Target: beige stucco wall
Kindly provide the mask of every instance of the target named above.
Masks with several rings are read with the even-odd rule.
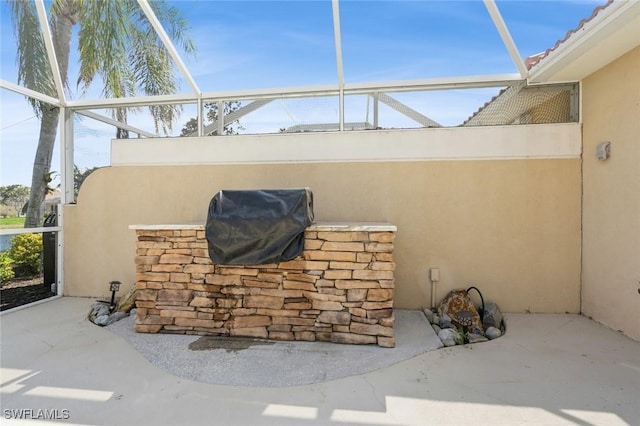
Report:
[[[316,221],[387,221],[397,225],[396,252],[396,308],[415,308],[430,305],[429,267],[439,267],[441,277],[437,292],[439,300],[451,289],[477,285],[487,300],[495,300],[505,312],[580,312],[580,159],[567,159],[322,163],[286,164],[148,166],[120,166],[98,170],[85,181],[76,204],[64,208],[65,234],[64,294],[83,296],[106,296],[109,280],[121,280],[129,289],[134,281],[135,232],[128,229],[129,224],[171,223],[205,221],[209,199],[220,189],[295,187],[309,186],[314,192]]]
[[[583,177],[584,185],[583,230],[583,274],[582,297],[583,313],[640,341],[640,216],[640,71],[640,46],[617,60],[585,79],[582,86],[583,122]],[[605,141],[611,141],[611,158],[605,161],[596,160],[596,145]]]

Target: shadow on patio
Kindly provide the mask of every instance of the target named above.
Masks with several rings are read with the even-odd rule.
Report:
[[[369,373],[309,385],[281,388],[221,386],[198,383],[171,375],[151,364],[121,338],[109,331],[90,324],[85,317],[92,299],[64,298],[2,316],[2,402],[4,425],[19,416],[37,419],[58,419],[70,424],[235,424],[373,424],[386,425],[465,424],[569,424],[594,425],[636,424],[640,416],[637,397],[640,393],[640,344],[579,315],[507,315],[509,331],[504,337],[487,343],[435,350]]]

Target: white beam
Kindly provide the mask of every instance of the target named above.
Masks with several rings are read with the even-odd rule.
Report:
[[[220,136],[224,134],[224,121],[225,117],[224,110],[224,101],[221,100],[217,101],[218,118],[216,122],[217,124],[217,136],[218,134]]]
[[[143,130],[130,125],[101,115],[90,111],[75,111],[79,114],[95,120],[100,121],[104,123],[109,124],[122,129],[130,131],[139,135],[154,138],[160,137],[160,135]]]
[[[424,127],[442,127],[441,124],[427,117],[422,114],[399,101],[384,93],[377,94],[379,100],[395,110],[412,119]]]
[[[340,22],[339,5],[338,0],[332,0],[333,23],[335,44],[336,61],[338,81],[339,86],[341,89],[344,85],[344,80],[343,63],[341,41],[341,33]]]
[[[104,99],[76,100],[72,100],[68,101],[67,106],[75,110],[82,109],[108,108],[117,107],[140,107],[152,105],[182,104],[197,103],[198,96],[193,95],[160,95],[156,96],[141,96],[118,98]]]
[[[224,130],[224,126],[229,124],[254,111],[271,102],[274,99],[261,99],[252,102],[249,104],[225,116],[224,117],[224,123],[222,127]],[[202,135],[205,135],[218,129],[219,118],[210,124],[203,128]],[[197,131],[188,135],[190,137],[194,136],[198,136]],[[219,133],[220,135],[223,133]]]
[[[203,131],[204,123],[203,117],[204,109],[204,103],[202,99],[203,98],[199,98],[197,104],[197,127],[196,136],[200,136],[204,135]]]
[[[187,80],[194,93],[199,96],[201,92],[199,88],[172,42],[153,11],[147,0],[138,0],[139,5],[147,17],[177,66]]]
[[[25,96],[47,103],[57,107],[61,106],[60,100],[25,87],[15,84],[5,80],[0,79],[0,87]]]
[[[374,103],[373,104],[373,124],[375,130],[379,127],[379,95],[380,94],[376,93],[373,96]]]
[[[218,100],[232,100],[236,101],[245,100],[253,100],[269,98],[293,98],[319,96],[336,96],[340,93],[337,85],[318,85],[316,86],[304,86],[280,88],[272,88],[252,90],[225,91],[215,92],[204,92],[201,97],[207,101]]]
[[[497,74],[495,75],[467,76],[459,77],[437,78],[412,80],[381,82],[357,83],[345,83],[345,93],[350,94],[378,92],[424,91],[429,90],[441,90],[471,88],[478,88],[508,86],[523,80],[519,74]]]
[[[332,0],[333,21],[335,45],[336,61],[339,92],[339,130],[344,131],[344,80],[343,63],[341,43],[341,35],[340,22],[339,5],[338,0]]]
[[[58,64],[54,46],[43,0],[36,0],[35,4],[39,20],[46,51],[58,97],[60,101],[61,105],[65,105],[64,83],[62,80]]]
[[[75,201],[74,186],[74,133],[73,112],[64,107],[60,111],[60,122],[59,126],[60,130],[59,135],[61,143],[60,161],[61,179],[61,204],[67,204]]]
[[[497,74],[491,75],[392,81],[361,83],[345,83],[344,95],[355,94],[368,94],[372,92],[390,92],[436,90],[494,87],[507,86],[522,81],[519,74]],[[212,92],[203,93],[200,98],[206,101],[229,100],[247,100],[325,96],[339,96],[341,90],[335,85],[320,85],[318,86],[308,86],[251,90]],[[104,108],[126,106],[144,106],[151,105],[197,103],[200,97],[193,95],[168,95],[105,99],[81,100],[69,100],[67,106],[76,110],[83,109]],[[12,85],[18,89],[20,86]]]
[[[129,106],[142,106],[168,104],[180,104],[197,103],[199,98],[209,102],[220,100],[249,100],[287,98],[296,98],[330,96],[340,96],[340,88],[336,85],[319,85],[317,86],[308,86],[251,90],[211,92],[203,93],[201,97],[191,94],[150,96],[122,98],[83,100],[71,100],[67,102],[67,106],[75,110]],[[344,94],[369,94],[373,92],[392,92],[438,90],[508,86],[522,81],[518,73],[502,74],[425,79],[358,83],[345,83]]]
[[[57,265],[56,270],[56,294],[58,298],[64,295],[64,289],[65,281],[64,283],[65,269],[65,240],[64,217],[64,208],[57,208],[57,223],[60,230],[56,236],[56,241],[57,245],[56,249],[56,261]],[[46,228],[51,230],[53,228]]]
[[[62,228],[59,224],[58,226],[50,227],[23,228],[0,229],[0,236],[9,235],[15,235],[31,233],[55,232],[62,231]]]
[[[489,13],[494,24],[499,33],[512,60],[519,72],[522,79],[527,79],[528,71],[521,56],[520,55],[516,46],[494,0],[483,0],[488,12]]]

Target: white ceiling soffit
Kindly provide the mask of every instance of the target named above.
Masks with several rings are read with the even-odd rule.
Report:
[[[579,81],[603,67],[634,48],[640,45],[640,1],[621,1],[611,3],[555,49],[550,51],[548,55],[530,69],[529,76],[529,83],[549,83],[575,81]]]

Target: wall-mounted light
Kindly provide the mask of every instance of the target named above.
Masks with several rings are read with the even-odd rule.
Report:
[[[596,155],[598,160],[603,160],[601,161],[607,160],[610,156],[610,147],[611,143],[607,141],[601,143],[596,146]]]

